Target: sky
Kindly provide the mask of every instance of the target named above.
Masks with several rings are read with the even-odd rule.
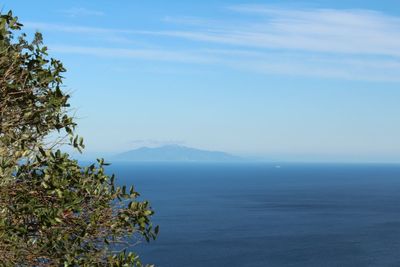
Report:
[[[23,31],[31,36],[34,31],[41,31],[51,56],[62,60],[68,71],[65,75],[65,90],[71,92],[71,103],[76,112],[79,134],[85,137],[87,155],[111,155],[139,147],[175,144],[272,160],[311,161],[337,161],[400,162],[400,6],[397,0],[287,1],[236,1],[232,0],[170,1],[31,1],[0,1],[3,11],[12,10],[24,25]]]

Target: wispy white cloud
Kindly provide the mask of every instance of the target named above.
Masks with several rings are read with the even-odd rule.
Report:
[[[104,14],[104,12],[96,10],[88,9],[81,7],[75,7],[73,8],[72,8],[60,11],[62,13],[70,17],[78,17],[95,16],[103,16]]]
[[[348,58],[347,56],[338,56],[322,55],[314,56],[307,54],[298,54],[294,53],[284,54],[276,53],[256,52],[249,50],[235,50],[207,49],[179,51],[175,50],[139,49],[129,49],[98,47],[84,46],[61,45],[50,45],[52,51],[60,53],[75,54],[98,57],[121,58],[121,59],[130,60],[134,59],[139,60],[160,61],[190,64],[215,64],[243,71],[249,71],[264,74],[297,75],[312,77],[352,80],[381,81],[400,82],[400,61],[391,59],[379,59],[375,58],[363,59]]]
[[[25,28],[37,30],[42,31],[53,31],[69,33],[82,34],[80,33],[89,34],[101,34],[105,33],[122,34],[126,34],[139,33],[136,31],[118,29],[99,27],[89,27],[77,25],[68,25],[52,23],[46,23],[29,21],[24,23]]]
[[[155,34],[184,38],[196,41],[219,43],[235,46],[241,46],[271,49],[283,49],[315,52],[371,54],[394,56],[400,56],[400,18],[388,16],[378,12],[363,10],[306,9],[300,10],[291,10],[249,5],[243,5],[229,8],[237,12],[244,13],[248,15],[243,21],[232,22],[228,28],[224,22],[222,28],[218,22],[210,24],[203,22],[205,26],[203,30],[169,31],[155,32]]]
[[[137,45],[138,40],[147,40],[150,45],[138,48],[134,47],[109,47],[75,46],[66,44],[52,47],[56,52],[82,54],[96,56],[104,56],[199,64],[217,64],[246,71],[254,71],[260,73],[334,78],[356,80],[391,81],[400,82],[400,18],[369,10],[305,9],[292,9],[253,5],[237,5],[228,8],[233,12],[239,12],[241,16],[231,21],[221,21],[207,18],[185,17],[181,18],[165,17],[163,21],[167,25],[174,24],[174,30],[113,29],[109,28],[62,25],[30,22],[26,24],[29,28],[73,34],[96,35],[102,38],[114,39],[115,43],[127,45]],[[185,51],[179,47],[189,47]]]
[[[114,58],[135,59],[139,59],[161,61],[168,61],[186,63],[204,63],[209,64],[215,62],[216,58],[210,56],[206,57],[202,54],[195,51],[158,50],[156,49],[136,49],[114,48],[98,47],[84,46],[62,45],[50,45],[51,50],[55,52],[64,53],[87,55],[99,57],[110,57]]]
[[[70,34],[83,36],[84,38],[88,38],[95,37],[100,40],[115,44],[134,45],[141,45],[152,46],[150,43],[132,38],[134,35],[138,35],[149,34],[149,32],[145,31],[132,30],[126,29],[119,29],[103,27],[95,27],[76,25],[70,25],[51,23],[36,22],[32,21],[24,22],[24,27],[31,30],[42,32],[53,32]]]
[[[321,57],[313,58],[306,55],[288,57],[272,55],[269,57],[265,57],[253,60],[249,60],[238,63],[232,62],[231,66],[260,73],[303,76],[325,78],[362,81],[375,81],[400,82],[400,63],[396,61],[372,59],[366,60],[360,60],[336,59],[332,57]]]

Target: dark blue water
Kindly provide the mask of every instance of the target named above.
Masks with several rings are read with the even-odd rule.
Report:
[[[127,184],[134,184],[145,200],[150,200],[155,211],[154,222],[160,225],[160,234],[157,240],[149,244],[142,243],[135,248],[142,256],[144,262],[153,263],[160,267],[253,266],[400,266],[400,165],[336,165],[306,164],[302,165],[284,164],[279,169],[270,164],[115,164],[109,169],[118,175],[120,181]]]

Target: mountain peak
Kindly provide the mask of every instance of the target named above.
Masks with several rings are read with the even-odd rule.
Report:
[[[189,161],[194,162],[217,162],[238,161],[242,158],[235,156],[231,155],[224,152],[214,151],[210,151],[193,148],[175,144],[170,144],[158,147],[143,147],[136,149],[124,152],[116,156],[116,159],[120,160],[129,161],[171,161],[177,162],[181,161],[185,162]]]

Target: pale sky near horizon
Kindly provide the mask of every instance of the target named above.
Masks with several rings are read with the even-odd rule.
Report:
[[[72,91],[71,103],[77,110],[79,133],[85,137],[88,154],[113,154],[141,146],[154,146],[175,143],[197,148],[224,151],[241,155],[254,155],[279,160],[386,161],[400,163],[400,5],[398,1],[347,0],[339,1],[236,1],[232,0],[172,1],[13,1],[0,1],[3,11],[12,9],[24,25],[24,32],[41,31],[52,56],[62,60],[68,70],[65,82],[66,89]]]

